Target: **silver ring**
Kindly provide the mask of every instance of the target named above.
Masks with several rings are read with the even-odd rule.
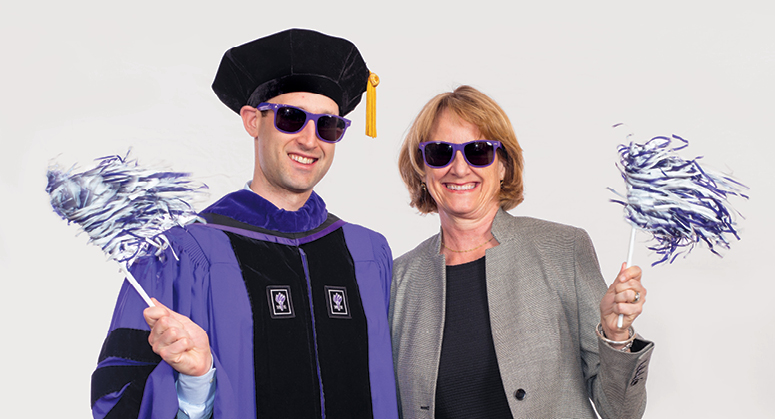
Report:
[[[640,297],[641,297],[639,292],[637,291],[636,290],[635,300],[634,298],[633,304],[638,303],[640,301]]]

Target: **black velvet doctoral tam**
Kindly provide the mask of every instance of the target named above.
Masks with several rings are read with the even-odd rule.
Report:
[[[346,115],[356,107],[367,86],[369,71],[357,47],[346,39],[334,37],[310,30],[300,29],[289,29],[230,49],[224,54],[212,86],[219,99],[231,109],[238,113],[243,105],[255,106],[281,94],[296,92],[307,92],[325,95],[339,104],[340,116]]]

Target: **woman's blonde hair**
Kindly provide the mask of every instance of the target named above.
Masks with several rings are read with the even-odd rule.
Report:
[[[476,126],[484,139],[501,141],[502,145],[497,152],[506,170],[499,195],[499,202],[501,209],[508,210],[513,208],[523,201],[523,183],[522,178],[523,164],[522,151],[507,115],[493,99],[470,86],[462,85],[453,91],[437,95],[426,104],[415,119],[402,145],[399,156],[399,171],[410,193],[411,200],[410,205],[423,213],[438,212],[437,204],[424,187],[425,167],[419,143],[431,140],[429,136],[437,119],[443,110],[449,110],[463,120]]]

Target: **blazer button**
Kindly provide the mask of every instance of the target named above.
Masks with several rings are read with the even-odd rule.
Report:
[[[526,391],[520,388],[521,389],[516,390],[514,394],[514,396],[517,400],[521,401],[525,399],[526,395]]]

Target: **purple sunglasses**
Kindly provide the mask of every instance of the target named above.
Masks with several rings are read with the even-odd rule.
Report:
[[[476,140],[460,144],[441,141],[423,142],[419,143],[419,148],[422,152],[424,160],[426,165],[433,168],[443,168],[451,164],[454,160],[457,151],[461,151],[465,160],[470,166],[480,168],[489,166],[494,162],[495,150],[502,146],[500,141],[480,140]]]
[[[284,133],[293,134],[300,132],[306,125],[309,120],[315,121],[316,135],[320,140],[331,143],[335,143],[341,140],[351,121],[336,115],[311,113],[299,108],[290,105],[270,103],[260,103],[256,109],[260,111],[273,110],[275,115],[274,120],[275,127],[280,131]]]

